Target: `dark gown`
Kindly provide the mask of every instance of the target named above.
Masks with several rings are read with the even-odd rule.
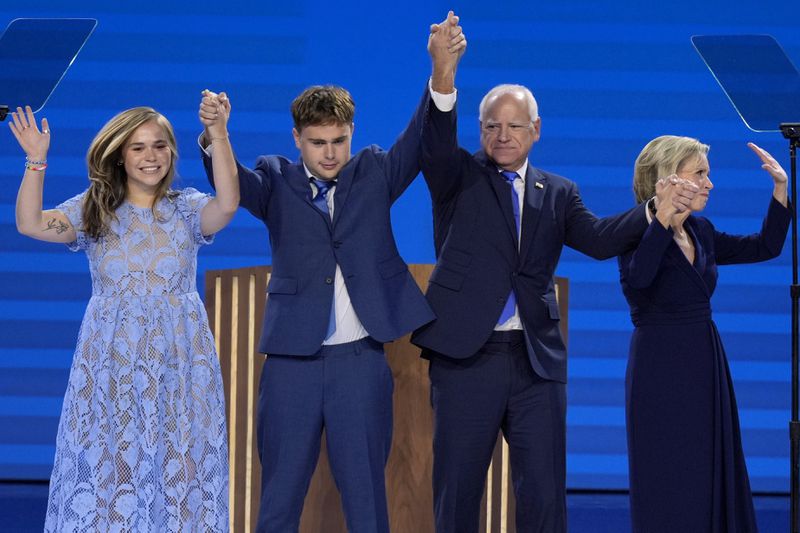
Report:
[[[649,226],[637,248],[619,258],[621,286],[629,305],[635,330],[632,335],[626,379],[626,408],[632,524],[634,533],[725,533],[757,531],[747,471],[742,450],[737,408],[727,360],[719,334],[711,315],[710,300],[716,286],[718,265],[764,261],[780,254],[790,222],[790,212],[773,198],[759,234],[736,236],[718,232],[706,218],[690,216],[684,225],[695,246],[695,262],[691,265],[673,239],[673,232],[655,221]]]

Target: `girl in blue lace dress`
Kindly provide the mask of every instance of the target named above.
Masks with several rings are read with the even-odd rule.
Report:
[[[100,531],[129,532],[228,531],[228,467],[224,399],[220,370],[207,317],[195,285],[197,250],[230,221],[238,205],[239,195],[235,166],[227,134],[228,100],[223,96],[207,95],[216,111],[200,117],[215,144],[216,198],[191,189],[171,190],[177,155],[173,130],[167,119],[149,107],[126,110],[110,120],[97,135],[88,150],[89,189],[51,210],[42,210],[42,191],[50,138],[47,120],[43,118],[40,130],[29,107],[12,113],[10,128],[26,154],[26,169],[17,199],[16,216],[18,231],[35,239],[67,244],[71,250],[84,250],[88,256],[93,288],[78,338],[59,425],[45,526],[46,532]]]

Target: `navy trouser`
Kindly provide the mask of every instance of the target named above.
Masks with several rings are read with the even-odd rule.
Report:
[[[259,392],[258,421],[258,441],[262,470],[261,499],[257,529],[259,533],[297,531],[306,493],[319,456],[322,430],[325,429],[329,461],[336,484],[341,494],[348,530],[353,533],[389,531],[386,499],[384,470],[391,446],[393,380],[381,344],[368,337],[351,343],[323,347],[312,357],[269,355],[263,368]]]
[[[430,359],[431,399],[434,411],[434,463],[433,482],[436,529],[438,533],[472,533],[478,531],[480,505],[487,473],[498,432],[502,431],[509,445],[511,473],[516,499],[516,531],[521,532],[566,533],[565,455],[565,427],[566,401],[564,384],[542,379],[533,372],[526,352],[523,334],[519,332],[495,332],[479,352],[467,359],[455,359],[427,350],[422,354]]]

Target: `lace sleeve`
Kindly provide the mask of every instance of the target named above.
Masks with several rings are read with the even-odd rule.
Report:
[[[189,187],[179,191],[179,194],[175,200],[177,210],[184,219],[189,227],[195,243],[202,245],[212,243],[214,236],[210,235],[206,236],[202,234],[200,214],[203,208],[212,198],[210,195]]]
[[[76,234],[76,240],[65,245],[72,251],[78,251],[87,249],[87,237],[82,228],[83,223],[82,218],[82,212],[86,190],[56,206],[55,209],[61,211],[67,218],[75,230]]]

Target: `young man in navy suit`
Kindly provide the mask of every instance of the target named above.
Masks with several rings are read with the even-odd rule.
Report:
[[[392,440],[392,378],[382,346],[435,318],[397,250],[390,223],[390,207],[420,172],[420,136],[429,100],[428,87],[407,128],[387,152],[373,145],[351,156],[354,104],[347,90],[334,86],[311,86],[292,102],[293,136],[302,158],[295,162],[280,156],[261,156],[252,170],[237,163],[241,192],[241,205],[267,225],[272,253],[272,273],[259,350],[268,355],[261,376],[258,412],[258,438],[262,470],[262,495],[257,528],[259,532],[297,531],[305,495],[319,455],[321,434],[325,428],[331,469],[341,495],[349,532],[388,532],[384,471]],[[467,45],[452,14],[445,23],[450,31],[431,42],[454,54]],[[213,180],[208,152],[202,153],[208,176]],[[204,101],[200,115],[214,112]],[[444,75],[433,68],[433,83]]]
[[[529,165],[529,152],[540,136],[541,122],[534,97],[526,87],[502,84],[489,91],[479,106],[482,150],[473,155],[458,147],[454,86],[441,85],[432,96],[422,133],[422,170],[431,193],[434,215],[434,239],[437,261],[426,295],[437,319],[419,328],[412,338],[430,361],[431,397],[434,410],[434,507],[437,532],[469,533],[478,531],[480,501],[493,449],[500,429],[509,444],[512,476],[516,499],[517,532],[566,532],[565,469],[566,351],[559,329],[559,310],[554,291],[553,275],[564,244],[598,259],[611,258],[635,246],[648,225],[644,204],[620,215],[599,219],[584,206],[574,182]],[[443,70],[454,72],[460,56],[432,49],[433,63]],[[693,193],[678,186],[667,188],[663,200],[687,206]],[[444,30],[434,25],[433,35]]]

